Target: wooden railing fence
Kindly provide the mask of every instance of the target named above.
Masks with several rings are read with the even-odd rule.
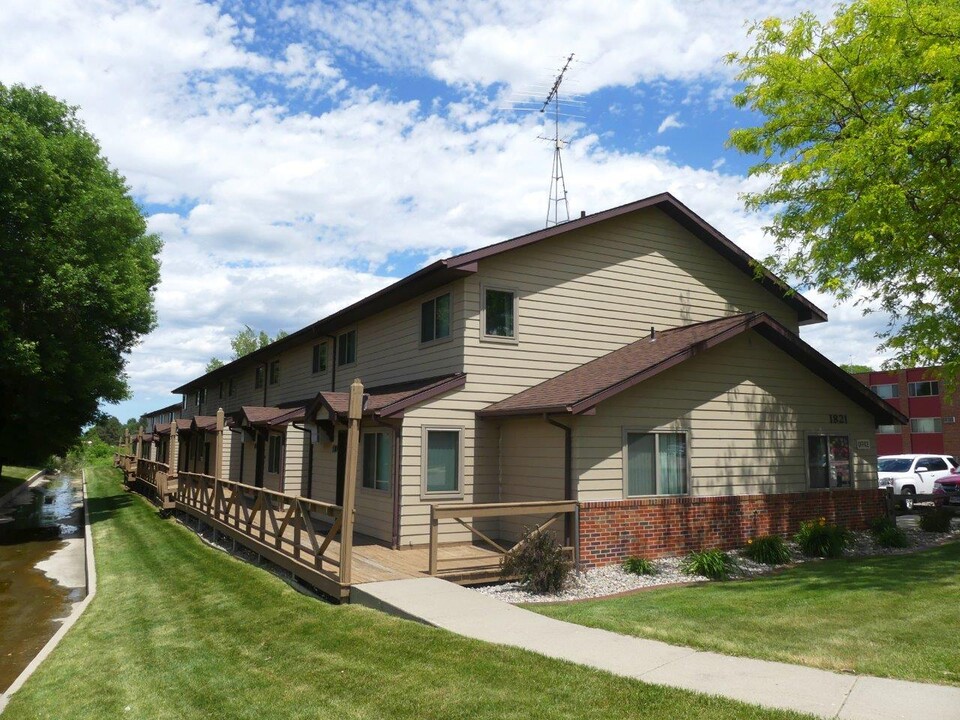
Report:
[[[436,575],[440,572],[490,570],[486,567],[482,568],[471,562],[474,558],[468,555],[439,558],[439,521],[445,519],[452,519],[467,529],[482,544],[495,550],[500,562],[505,554],[517,552],[527,540],[547,530],[559,520],[568,514],[573,514],[572,528],[578,528],[577,516],[579,507],[577,501],[545,501],[539,502],[488,503],[482,504],[431,504],[429,558],[429,575]],[[531,529],[526,538],[513,545],[492,538],[476,526],[476,520],[497,517],[536,516],[545,514],[550,516]],[[570,545],[563,547],[576,565],[578,560],[577,553],[578,542],[574,536]],[[474,522],[468,522],[463,518],[469,518]]]

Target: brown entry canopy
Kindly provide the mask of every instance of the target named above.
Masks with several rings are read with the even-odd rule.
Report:
[[[455,374],[372,388],[365,392],[364,415],[380,418],[401,417],[405,409],[454,389],[462,387],[466,381],[466,373]],[[347,415],[350,393],[322,391],[306,409],[305,417],[314,419],[318,412],[325,408],[333,415],[338,417]]]
[[[637,341],[478,411],[480,417],[499,417],[561,413],[574,414],[590,414],[599,403],[742,333],[753,330],[802,363],[810,370],[874,415],[878,423],[906,423],[905,416],[784,326],[765,313],[747,313],[667,330]]]

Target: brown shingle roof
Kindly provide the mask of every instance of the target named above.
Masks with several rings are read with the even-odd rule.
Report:
[[[363,414],[368,416],[387,417],[400,415],[406,408],[464,385],[467,377],[463,372],[450,375],[373,388],[364,393],[366,399]],[[344,415],[348,412],[349,392],[319,392],[314,401],[306,409],[306,417],[315,417],[322,407],[336,415]]]
[[[760,285],[797,311],[801,324],[826,321],[826,313],[788,286],[784,281],[765,269],[761,269],[758,277],[756,260],[669,193],[662,193],[481,248],[437,261],[356,303],[245,356],[184,384],[172,391],[180,394],[264,361],[285,349],[312,340],[320,340],[346,326],[458,279],[477,272],[479,260],[651,207],[662,211],[717,252],[750,278],[757,278]]]
[[[162,423],[154,426],[154,433],[157,435],[166,435],[170,433],[171,423]]]
[[[808,368],[872,413],[879,422],[907,422],[905,417],[766,313],[748,313],[668,330],[642,339],[489,406],[478,412],[479,417],[494,417],[559,413],[580,414],[589,413],[601,402],[627,389],[748,330],[754,330],[804,364]]]
[[[241,410],[243,417],[249,425],[263,425],[280,416],[287,413],[289,409],[283,409],[276,407],[248,406],[242,406]]]

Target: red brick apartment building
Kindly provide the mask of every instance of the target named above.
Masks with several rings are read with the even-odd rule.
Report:
[[[960,413],[960,392],[954,393],[954,397],[944,397],[938,368],[913,368],[896,371],[879,371],[854,374],[856,378],[910,418],[910,422],[905,425],[877,425],[876,444],[878,455],[909,453],[941,453],[960,456],[960,424],[956,421]]]

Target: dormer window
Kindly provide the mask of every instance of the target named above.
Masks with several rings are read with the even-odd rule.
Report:
[[[451,314],[451,294],[447,293],[423,303],[421,307],[420,338],[421,343],[427,343],[450,336]]]

